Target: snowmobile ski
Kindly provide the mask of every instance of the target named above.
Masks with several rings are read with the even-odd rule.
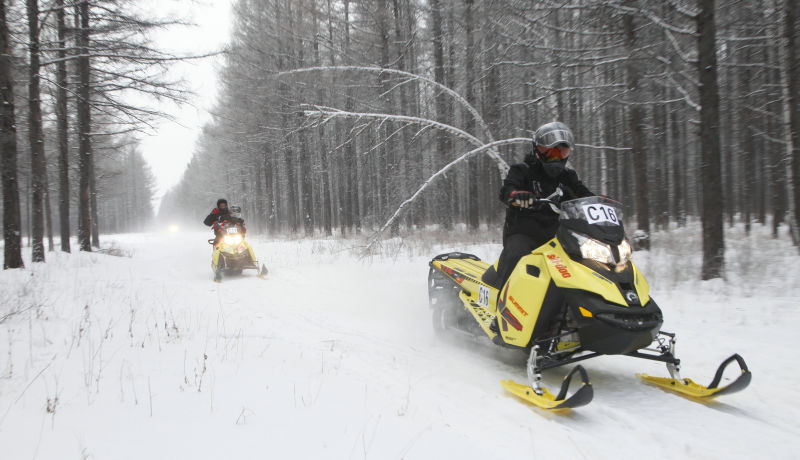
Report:
[[[262,263],[261,267],[257,275],[259,279],[265,279],[266,275],[267,275],[268,271],[265,265],[265,264]]]
[[[501,385],[508,391],[523,400],[543,409],[556,411],[570,409],[580,407],[588,404],[593,399],[593,389],[589,381],[588,376],[585,370],[582,366],[578,365],[564,378],[558,395],[554,395],[545,388],[540,386],[538,392],[531,387],[516,383],[512,380],[507,380],[501,381]],[[575,392],[571,396],[567,397],[567,392],[569,388],[572,377],[576,372],[579,373],[582,383],[581,387]]]
[[[711,383],[707,386],[700,385],[687,378],[683,379],[670,377],[656,377],[645,374],[637,374],[637,376],[646,382],[657,386],[661,388],[694,398],[707,400],[723,394],[728,394],[740,391],[747,387],[751,380],[752,375],[747,366],[743,358],[738,354],[734,354],[728,358],[719,366]],[[742,373],[731,383],[722,387],[718,387],[724,370],[732,361],[736,361],[739,365]]]

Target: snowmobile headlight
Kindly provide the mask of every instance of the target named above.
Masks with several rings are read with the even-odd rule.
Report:
[[[224,240],[225,244],[230,245],[236,245],[240,244],[242,240],[242,236],[237,234],[235,235],[225,235]]]
[[[626,263],[630,261],[632,257],[632,247],[626,239],[622,239],[624,240],[618,245],[619,257],[620,259],[619,263],[622,264]]]
[[[603,264],[610,265],[615,264],[614,258],[610,246],[595,239],[589,238],[581,234],[573,232],[573,236],[577,239],[581,253],[581,257],[585,259],[590,259]]]
[[[618,273],[624,271],[627,267],[631,259],[632,255],[632,250],[631,246],[627,240],[623,239],[621,243],[618,246],[619,259],[614,270]]]

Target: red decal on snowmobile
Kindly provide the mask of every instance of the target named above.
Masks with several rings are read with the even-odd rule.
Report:
[[[505,320],[506,318],[511,325],[511,326],[515,328],[516,330],[521,331],[522,329],[522,324],[513,315],[507,308],[502,311],[502,315]]]
[[[514,296],[509,296],[509,299],[513,305],[517,308],[517,310],[525,316],[528,316],[528,314],[519,304],[513,297]]]
[[[451,268],[444,265],[440,266],[444,272],[449,275],[459,284],[463,282],[465,278],[462,273],[458,272]]]
[[[506,298],[510,284],[511,283],[507,283],[502,296],[497,306],[498,310],[502,310],[505,306],[506,302]]]

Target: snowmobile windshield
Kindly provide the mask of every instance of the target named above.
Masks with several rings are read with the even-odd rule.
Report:
[[[562,220],[581,221],[591,225],[622,227],[622,213],[621,204],[608,198],[597,196],[592,196],[566,201],[561,204]]]
[[[596,240],[608,249],[606,264],[620,261],[618,257],[614,255],[610,248],[623,244],[625,237],[621,204],[605,197],[593,196],[561,202],[561,214],[559,224],[559,238],[565,246],[568,252],[583,259],[588,257],[580,252],[584,242],[588,239]],[[588,258],[597,260],[596,256]],[[629,250],[621,251],[629,254]]]

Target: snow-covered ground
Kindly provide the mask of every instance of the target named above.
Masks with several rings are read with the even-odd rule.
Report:
[[[123,255],[47,253],[48,262],[0,273],[0,459],[196,459],[325,458],[340,459],[683,458],[797,458],[800,441],[800,377],[794,348],[800,317],[800,258],[785,238],[774,240],[760,226],[747,238],[739,227],[728,232],[728,280],[700,283],[697,226],[655,234],[653,250],[633,255],[649,280],[666,318],[664,328],[678,333],[678,353],[683,361],[683,375],[707,385],[719,362],[734,352],[742,353],[753,373],[753,384],[746,390],[704,405],[640,383],[635,372],[667,376],[663,365],[624,357],[603,357],[584,362],[596,394],[592,404],[565,414],[546,413],[505,394],[498,381],[509,378],[525,382],[524,355],[479,343],[437,339],[431,328],[426,289],[427,261],[436,253],[462,249],[492,260],[499,254],[499,244],[443,244],[422,240],[388,241],[382,255],[361,260],[346,240],[253,241],[253,247],[271,270],[265,281],[248,275],[213,284],[206,233],[156,233],[104,237]],[[566,368],[546,372],[546,384],[555,390]]]

